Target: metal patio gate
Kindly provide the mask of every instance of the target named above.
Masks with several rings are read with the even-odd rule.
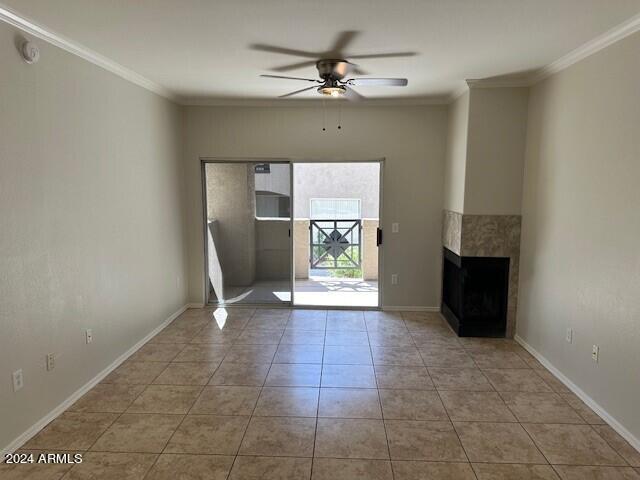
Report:
[[[357,269],[361,268],[362,250],[362,228],[361,219],[355,220],[310,220],[310,269]]]

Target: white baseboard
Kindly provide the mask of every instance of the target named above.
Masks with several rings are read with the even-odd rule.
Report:
[[[15,439],[11,443],[0,450],[1,457],[8,453],[12,453],[23,445],[50,422],[56,418],[121,364],[170,323],[187,309],[189,305],[185,305],[171,315],[142,339],[120,356],[83,386],[77,390],[61,403]]]
[[[429,312],[433,312],[440,313],[440,307],[428,306],[383,306],[382,309],[384,311],[408,311]]]
[[[204,304],[202,303],[188,303],[187,305],[186,303],[185,309],[199,309],[204,308]]]
[[[637,438],[586,393],[576,385],[550,362],[542,355],[517,334],[513,337],[519,344],[533,356],[570,390],[605,421],[633,447],[640,452],[640,440]]]

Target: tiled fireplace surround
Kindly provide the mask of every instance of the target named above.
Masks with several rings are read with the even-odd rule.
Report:
[[[507,315],[506,337],[513,338],[515,331],[519,269],[520,240],[521,226],[521,215],[476,215],[462,214],[454,211],[444,210],[443,215],[443,230],[442,238],[443,246],[460,256],[481,257],[506,257],[510,258]]]

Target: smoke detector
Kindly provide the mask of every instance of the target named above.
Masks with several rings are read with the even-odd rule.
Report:
[[[39,49],[36,44],[30,41],[25,41],[22,45],[21,49],[21,53],[24,61],[29,64],[33,64],[37,62],[39,58],[40,54]]]

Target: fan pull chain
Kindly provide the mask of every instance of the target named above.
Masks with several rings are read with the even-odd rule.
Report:
[[[323,118],[323,124],[322,131],[325,132],[326,130],[326,107],[325,100],[326,99],[322,98],[322,102]]]
[[[338,103],[338,122],[337,129],[340,130],[341,130],[341,113],[342,109],[341,107],[341,103]]]

